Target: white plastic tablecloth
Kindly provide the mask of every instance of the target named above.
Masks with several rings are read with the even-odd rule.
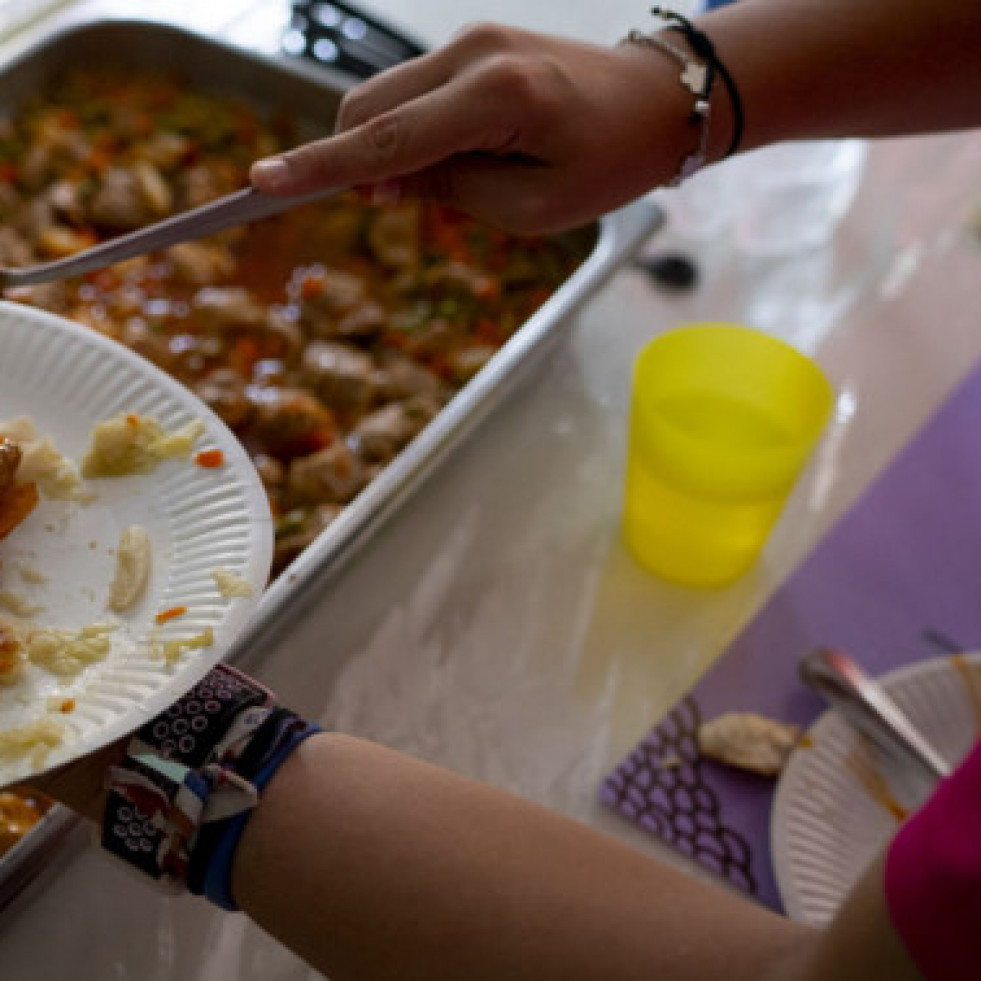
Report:
[[[629,366],[640,345],[660,331],[692,319],[738,319],[744,288],[728,239],[689,242],[669,228],[647,248],[685,247],[696,257],[703,277],[700,289],[681,297],[660,293],[636,269],[624,269],[588,306],[548,365],[446,462],[283,642],[252,668],[292,706],[337,728],[369,736],[545,803],[659,855],[663,848],[596,803],[598,781],[715,657],[779,583],[972,365],[981,350],[978,306],[981,256],[968,224],[981,179],[981,133],[874,143],[859,197],[832,246],[838,275],[855,281],[854,295],[823,332],[815,351],[839,391],[838,412],[811,470],[793,497],[758,567],[731,588],[710,592],[680,590],[651,579],[623,552],[618,532]],[[221,914],[192,899],[163,897],[86,845],[60,851],[49,872],[0,916],[0,977],[224,981],[291,981],[316,975],[241,917]],[[644,15],[644,4],[418,0],[378,0],[371,8],[436,44],[467,20],[493,18],[611,43]],[[222,0],[190,13],[184,3],[77,4],[79,9],[161,16],[173,9],[182,22],[273,51],[286,4]],[[17,49],[23,36],[0,42],[0,55]]]

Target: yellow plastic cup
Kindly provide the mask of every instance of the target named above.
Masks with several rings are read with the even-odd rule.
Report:
[[[698,323],[671,330],[645,345],[634,364],[627,460],[623,531],[628,548],[645,568],[669,581],[692,586],[720,586],[735,580],[754,563],[823,430],[833,402],[833,387],[813,360],[781,341],[747,327],[722,323]]]

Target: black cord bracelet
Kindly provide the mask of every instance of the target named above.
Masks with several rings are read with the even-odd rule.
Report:
[[[722,159],[727,159],[736,153],[742,140],[744,121],[742,103],[734,80],[726,67],[719,57],[711,40],[707,34],[694,26],[688,18],[676,12],[659,7],[652,7],[650,13],[668,21],[676,21],[668,29],[682,34],[695,54],[700,57],[717,72],[726,88],[730,101],[733,120],[733,129],[731,141]]]

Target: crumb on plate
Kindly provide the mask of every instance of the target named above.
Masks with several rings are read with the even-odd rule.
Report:
[[[152,660],[163,660],[169,666],[173,666],[180,658],[182,654],[188,651],[207,648],[212,646],[214,642],[214,632],[210,625],[197,634],[186,637],[162,641],[158,640],[151,643],[150,656]]]
[[[251,597],[253,593],[252,586],[244,578],[229,570],[221,567],[216,567],[211,572],[212,577],[215,582],[219,592],[225,598],[239,597]]]

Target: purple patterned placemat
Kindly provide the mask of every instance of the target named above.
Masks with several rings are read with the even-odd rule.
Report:
[[[770,859],[769,831],[771,802],[776,782],[700,758],[695,735],[700,722],[726,712],[749,711],[807,727],[824,709],[824,704],[798,681],[797,666],[800,657],[817,646],[837,646],[853,654],[876,675],[936,653],[947,637],[966,649],[981,649],[981,369],[979,365],[827,535],[702,678],[600,786],[601,800],[775,909],[782,909]]]

